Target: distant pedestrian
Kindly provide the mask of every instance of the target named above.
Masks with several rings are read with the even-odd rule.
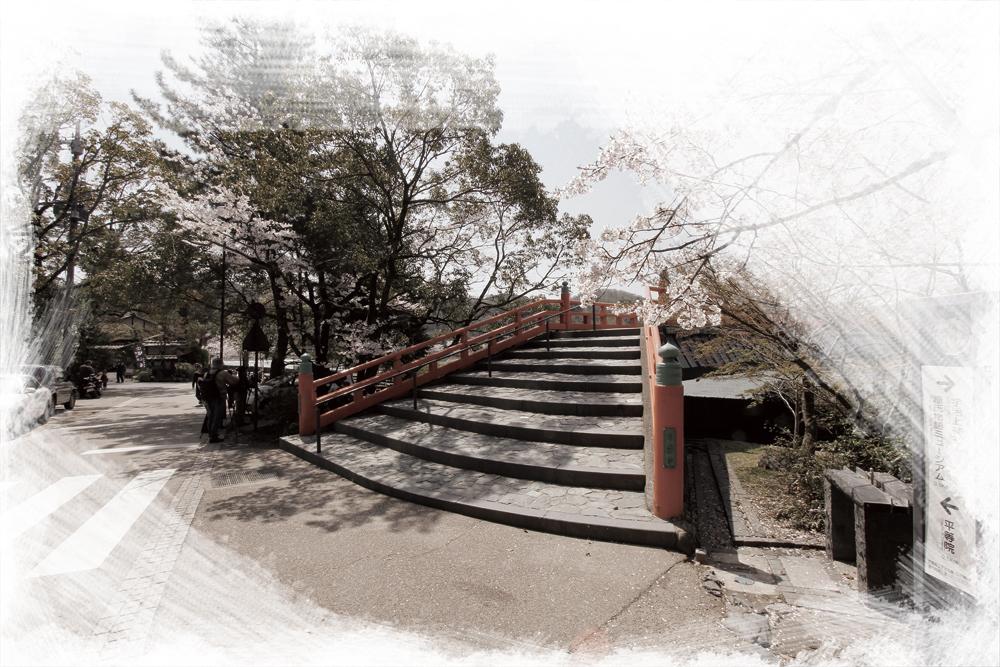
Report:
[[[124,383],[125,379],[125,372],[126,368],[124,362],[119,362],[115,369],[116,371],[116,383]]]
[[[108,378],[106,370],[102,370],[100,377],[100,381],[102,386],[102,390],[106,390],[108,383]]]
[[[198,401],[198,406],[204,405],[204,401],[201,392],[200,381],[204,376],[205,374],[200,363],[195,363],[194,370],[192,376],[192,387],[195,391],[196,398]]]

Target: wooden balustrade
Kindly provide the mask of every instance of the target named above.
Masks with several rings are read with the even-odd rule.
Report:
[[[565,288],[560,299],[540,299],[357,365],[322,378],[312,378],[311,368],[308,373],[300,371],[300,435],[308,435],[339,420],[382,402],[402,397],[420,386],[439,379],[449,373],[466,368],[548,331],[620,328],[638,325],[637,314],[614,315],[610,311],[616,304],[599,302],[574,314],[574,309],[580,307],[580,301],[570,299]],[[321,395],[318,390],[333,383],[345,384]],[[458,339],[441,349],[430,353],[430,347]],[[343,402],[322,413],[321,407],[331,402]],[[407,362],[402,359],[422,352],[422,356]],[[409,382],[405,381],[407,374],[412,374]],[[573,321],[582,314],[582,321]],[[388,381],[388,387],[378,387]]]

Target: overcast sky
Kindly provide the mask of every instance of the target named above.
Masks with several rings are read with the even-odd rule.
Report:
[[[544,168],[543,177],[549,187],[562,187],[574,174],[576,167],[595,158],[603,141],[637,109],[650,109],[650,99],[661,105],[718,94],[734,76],[763,58],[791,70],[796,65],[820,66],[832,50],[848,48],[871,38],[873,28],[894,30],[905,20],[915,33],[942,28],[950,21],[969,22],[962,5],[926,3],[749,2],[745,3],[509,2],[216,2],[48,2],[36,0],[3,4],[2,48],[3,126],[7,147],[24,92],[50,70],[78,68],[88,73],[105,99],[129,100],[129,89],[155,96],[154,72],[160,68],[160,54],[165,48],[182,57],[197,46],[201,25],[233,15],[294,19],[310,25],[369,24],[405,32],[423,40],[443,41],[473,55],[494,54],[505,120],[500,140],[523,143]],[[636,213],[647,210],[666,193],[643,189],[629,177],[617,173],[589,194],[562,203],[563,211],[591,213],[598,227],[628,222]]]

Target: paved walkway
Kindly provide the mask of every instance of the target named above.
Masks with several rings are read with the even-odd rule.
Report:
[[[382,446],[333,432],[322,437],[323,456],[367,478],[394,488],[408,489],[466,502],[486,501],[546,513],[560,513],[640,522],[655,525],[665,523],[646,511],[643,492],[635,492],[562,486],[486,473],[438,464],[391,450]],[[310,449],[310,444],[290,435],[289,440],[297,440],[303,448]]]
[[[344,424],[379,435],[450,453],[476,458],[502,460],[522,464],[558,468],[574,467],[642,473],[643,454],[641,450],[593,447],[527,441],[487,435],[404,419],[387,415],[364,415],[345,420]]]
[[[913,627],[905,623],[906,615],[900,607],[858,593],[855,586],[856,568],[828,560],[822,551],[775,548],[740,547],[733,552],[710,554],[709,562],[712,567],[705,575],[705,588],[725,599],[727,614],[723,624],[741,639],[755,644],[782,658],[796,658],[805,663],[832,661],[846,646],[882,637],[908,643],[913,640]]]
[[[703,568],[678,554],[660,549],[567,538],[489,523],[379,495],[277,449],[247,446],[219,448],[199,443],[198,428],[203,415],[184,384],[112,386],[102,400],[82,402],[74,413],[59,412],[46,427],[11,445],[11,460],[19,466],[17,479],[4,479],[4,518],[20,525],[17,541],[4,555],[4,608],[0,640],[3,664],[140,664],[293,664],[314,661],[320,656],[394,655],[390,663],[410,662],[418,653],[428,665],[457,660],[475,650],[527,651],[541,662],[552,651],[602,656],[626,646],[650,646],[675,654],[713,648],[725,651],[747,646],[721,626],[723,603],[701,588]],[[109,553],[99,559],[91,541],[80,553],[95,561],[82,570],[28,577],[33,568],[89,523]],[[601,511],[628,513],[631,503],[609,491]],[[43,494],[30,508],[23,503]],[[141,496],[144,504],[124,502]]]

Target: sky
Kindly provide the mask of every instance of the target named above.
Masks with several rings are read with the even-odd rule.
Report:
[[[25,93],[50,71],[78,68],[89,74],[105,99],[130,100],[130,90],[155,96],[154,74],[165,49],[180,57],[197,49],[200,28],[210,21],[236,15],[295,20],[320,29],[345,24],[366,24],[397,30],[427,41],[446,42],[471,55],[494,54],[505,120],[499,139],[518,142],[528,148],[543,168],[543,179],[552,189],[566,185],[579,166],[596,158],[599,149],[616,129],[634,119],[635,111],[716,94],[763,54],[795,53],[795,60],[814,65],[826,57],[822,48],[852,48],[851,43],[869,38],[873,26],[894,27],[904,18],[898,3],[757,2],[753,3],[537,2],[271,2],[182,1],[169,3],[53,2],[41,1],[4,4],[0,72],[4,137],[9,143]],[[631,176],[615,174],[589,194],[562,202],[564,212],[592,214],[596,228],[627,223],[636,213],[647,212],[669,192],[640,186]],[[920,28],[933,29],[942,16],[939,3],[906,4],[905,19]]]
[[[960,22],[967,5],[930,3],[749,2],[745,3],[601,2],[365,2],[346,0],[279,2],[178,1],[169,3],[105,2],[54,2],[42,0],[4,4],[0,72],[4,137],[9,141],[25,92],[48,72],[76,67],[88,73],[106,99],[130,100],[130,90],[155,96],[154,74],[165,49],[180,57],[196,50],[201,25],[235,15],[292,19],[314,27],[365,24],[394,29],[428,41],[446,42],[471,55],[494,54],[505,120],[500,140],[519,142],[530,150],[543,169],[543,179],[550,188],[562,187],[575,175],[578,166],[593,160],[611,133],[634,118],[635,110],[719,93],[730,80],[761,57],[790,54],[789,70],[798,62],[812,67],[830,55],[826,48],[842,49],[870,39],[874,30],[892,30],[905,20],[919,31],[936,29],[944,14]],[[638,213],[647,212],[669,192],[641,186],[630,176],[615,174],[590,194],[562,202],[564,212],[592,214],[598,229],[627,222]]]

